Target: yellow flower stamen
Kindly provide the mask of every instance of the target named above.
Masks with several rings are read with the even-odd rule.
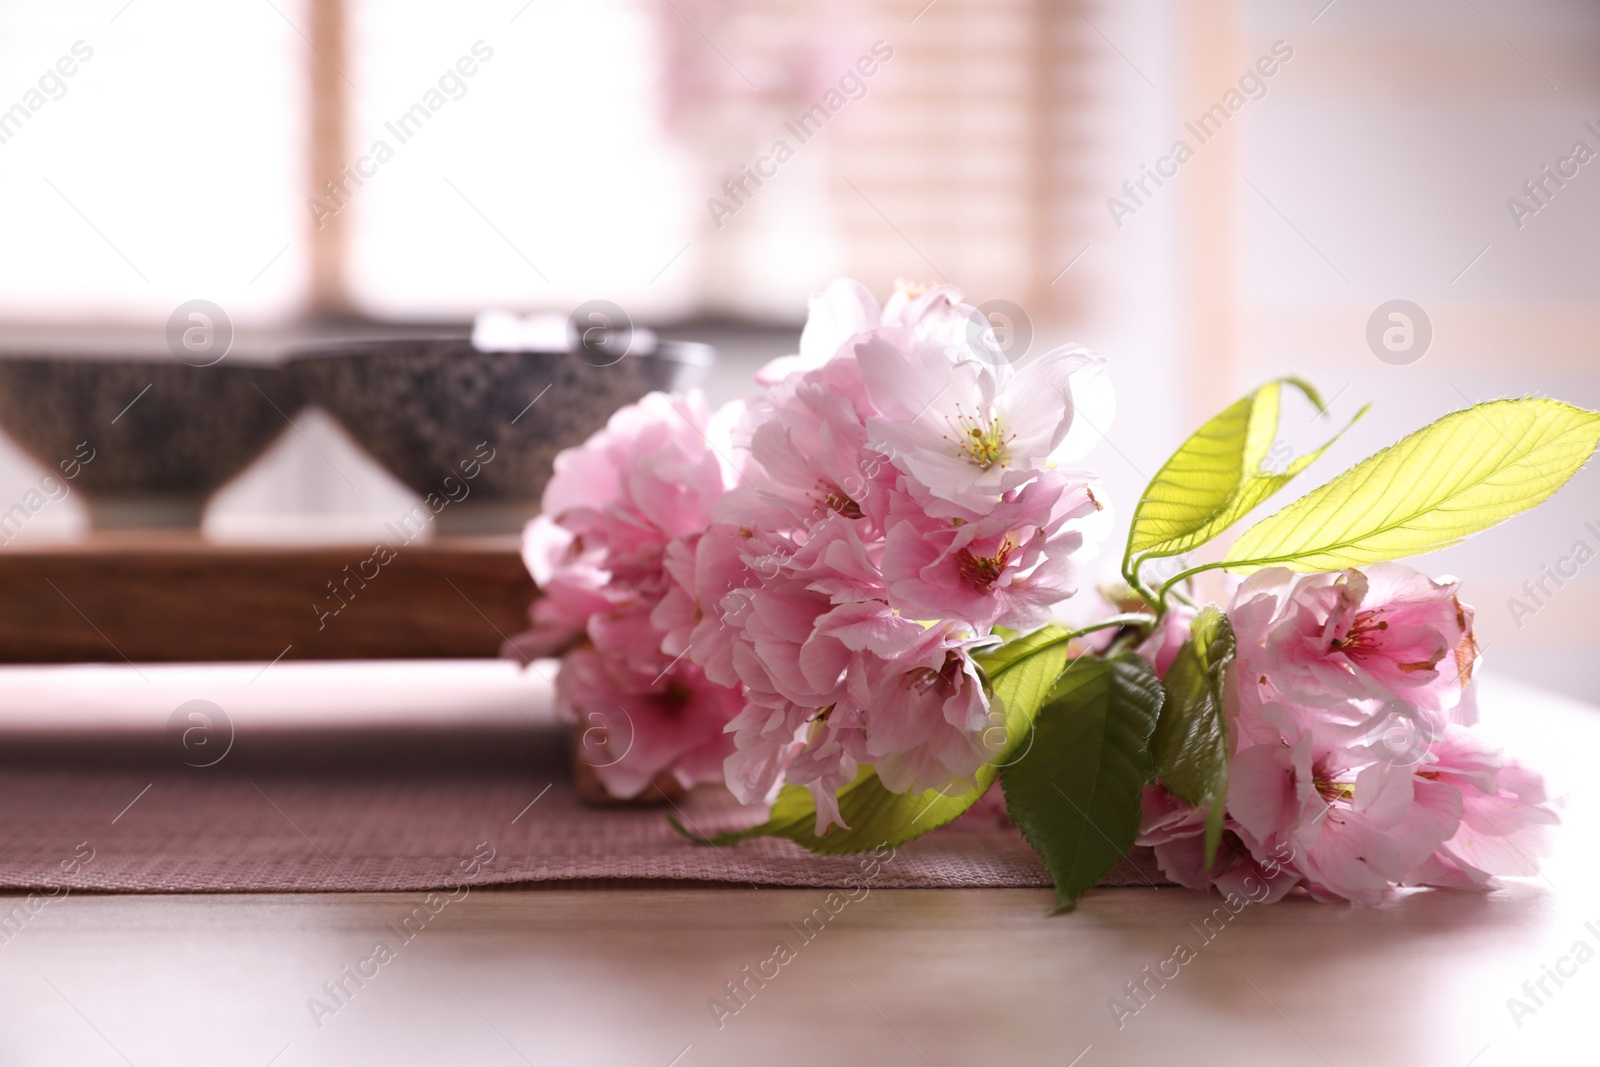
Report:
[[[964,413],[958,407],[956,415],[947,417],[953,435],[945,434],[943,439],[954,442],[957,454],[986,472],[998,464],[1002,468],[1007,466],[1009,443],[1016,438],[1016,434],[1006,435],[1002,419],[997,416],[991,420]]]

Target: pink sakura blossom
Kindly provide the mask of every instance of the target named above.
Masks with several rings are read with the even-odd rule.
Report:
[[[747,692],[814,709],[825,709],[847,698],[847,673],[853,653],[840,634],[860,622],[858,605],[834,606],[826,595],[807,588],[806,580],[787,573],[767,582],[744,605],[736,604],[726,620],[739,626],[743,639],[734,647],[734,665]],[[882,609],[868,604],[865,609],[876,613]]]
[[[1067,524],[1093,515],[1101,509],[1088,486],[1051,471],[1040,472],[1030,482],[1001,496],[987,513],[966,521],[932,517],[902,496],[902,505],[891,512],[882,568],[892,605],[915,618],[956,618],[985,634],[996,624],[1027,632],[1048,622],[1052,606],[1076,593],[1077,573],[1072,556],[1084,546],[1083,532]]]
[[[977,310],[961,303],[959,291],[950,285],[918,285],[901,280],[881,309],[872,294],[858,282],[840,278],[810,298],[808,318],[802,332],[798,353],[771,361],[756,377],[761,386],[773,386],[796,373],[816,369],[844,355],[855,340],[869,333],[886,328],[906,330],[910,336],[930,344],[960,344],[969,333],[968,324],[977,320]]]
[[[1176,604],[1167,611],[1151,634],[1136,648],[1136,652],[1147,661],[1160,677],[1164,678],[1183,645],[1191,639],[1191,628],[1196,612],[1193,608]]]
[[[597,614],[616,610],[618,606],[607,587],[610,576],[605,567],[606,553],[600,544],[582,545],[575,531],[539,516],[523,531],[522,558],[542,595],[529,608],[530,629],[509,639],[504,653],[526,661],[559,655],[583,636],[589,619]]]
[[[969,651],[983,639],[973,639],[957,624],[946,622],[923,631],[911,649],[893,656],[876,655],[866,663],[865,685],[872,714],[872,727],[865,746],[885,787],[896,793],[943,789],[959,794],[973,787],[976,772],[999,752],[1004,739],[1003,721],[992,709]]]
[[[894,613],[880,597],[882,585],[869,573],[851,573],[860,548],[848,535],[850,520],[836,518],[830,522],[834,535],[822,534],[787,556],[747,556],[747,578],[730,589],[715,606],[731,636],[727,656],[746,696],[748,705],[731,725],[736,748],[727,765],[729,786],[742,799],[752,802],[770,794],[781,778],[812,788],[817,800],[819,833],[838,818],[834,792],[853,778],[858,765],[891,753],[876,737],[899,719],[899,710],[879,709],[875,698],[888,691],[887,664],[901,664],[902,673],[936,658],[942,668],[946,653],[928,651],[924,628]],[[931,725],[914,734],[909,743],[926,743],[933,731]],[[734,537],[723,543],[752,545],[756,539]],[[939,709],[917,708],[928,715],[940,715]],[[773,569],[767,577],[758,568],[769,563]]]
[[[788,654],[801,664],[800,670],[765,671],[776,642],[801,636],[774,634],[781,626],[760,615],[768,600],[765,592],[746,622],[753,635],[748,645],[737,644],[735,655],[750,702],[731,725],[737,749],[727,763],[729,786],[740,798],[750,802],[768,796],[782,778],[811,789],[817,804],[817,833],[841,823],[835,793],[854,778],[860,764],[872,763],[886,787],[899,793],[971,784],[973,774],[996,750],[989,702],[969,653],[974,641],[951,623],[925,628],[905,621],[871,600],[844,604],[818,615],[814,627]]]
[[[614,797],[634,797],[644,791],[664,773],[669,773],[684,787],[720,779],[732,744],[724,729],[743,703],[737,690],[709,682],[702,671],[690,664],[679,664],[653,682],[641,684],[631,677],[618,681],[612,660],[587,644],[566,652],[557,679],[557,709],[579,728],[579,752]]]
[[[817,796],[819,822],[838,816],[831,792],[852,778],[860,751],[843,732],[860,726],[850,688],[851,672],[868,635],[878,626],[896,624],[881,602],[863,600],[836,606],[827,593],[809,588],[810,581],[770,554],[743,557],[746,571],[711,607],[727,635],[726,660],[746,696],[746,706],[728,728],[734,734],[734,749],[726,766],[728,785],[738,798],[750,803],[769,797],[793,762],[805,755],[803,764],[793,769],[792,782],[812,786]],[[721,546],[760,552],[768,546],[738,533],[720,539]],[[723,650],[695,647],[693,654],[715,664]]]
[[[776,528],[804,528],[835,512],[852,519],[881,516],[883,495],[892,469],[882,455],[868,449],[865,421],[868,412],[855,359],[846,356],[795,374],[773,386],[765,397],[752,403],[734,437],[735,446],[748,450],[747,482],[761,505],[774,510],[767,516],[753,511],[747,502],[738,504],[742,520]]]
[[[1142,801],[1142,821],[1136,844],[1152,847],[1163,874],[1181,886],[1202,891],[1214,885],[1224,896],[1235,894],[1258,903],[1276,902],[1301,883],[1302,877],[1287,865],[1293,858],[1292,851],[1281,846],[1274,852],[1261,848],[1238,823],[1228,819],[1216,856],[1209,868],[1205,862],[1205,814],[1200,809],[1187,805],[1158,785],[1146,788]]]
[[[803,528],[832,512],[870,520],[873,534],[881,534],[886,491],[893,488],[895,471],[882,444],[869,438],[868,422],[881,414],[870,398],[856,351],[859,345],[892,331],[901,342],[932,352],[965,353],[961,347],[980,313],[959,301],[959,293],[948,285],[916,290],[903,284],[882,310],[860,284],[842,280],[812,299],[812,314],[801,337],[800,354],[769,363],[759,378],[767,391],[749,404],[734,443],[749,453],[748,481],[763,504],[780,510],[777,516],[761,516],[742,506],[740,521],[771,526],[788,522]]]
[[[1372,759],[1362,747],[1343,744],[1340,728],[1317,725],[1285,737],[1293,745],[1251,745],[1232,762],[1228,814],[1250,838],[1293,854],[1292,868],[1315,897],[1377,903],[1391,884],[1478,888],[1488,885],[1493,875],[1532,875],[1546,849],[1548,827],[1558,822],[1539,777],[1484,743],[1469,728],[1446,723],[1442,737],[1413,766]],[[1267,705],[1265,715],[1293,724],[1299,716],[1282,716],[1280,706]]]
[[[738,682],[747,704],[731,725],[736,750],[727,763],[728,786],[744,801],[766,799],[782,780],[810,788],[816,796],[819,832],[840,821],[835,794],[866,763],[876,764],[882,779],[904,789],[933,776],[935,789],[970,775],[982,761],[979,742],[986,726],[987,700],[953,623],[928,629],[893,609],[881,574],[882,544],[865,517],[834,511],[801,528],[790,511],[765,508],[752,488],[742,487],[726,497],[727,511],[745,518],[781,515],[782,533],[730,523],[715,523],[697,545],[694,599],[701,607],[687,640],[692,655],[714,678]]]
[[[1445,726],[1444,737],[1432,748],[1428,765],[1418,768],[1419,775],[1459,789],[1463,797],[1463,816],[1457,832],[1425,863],[1405,876],[1405,884],[1445,885],[1466,888],[1483,886],[1495,875],[1524,876],[1538,873],[1538,860],[1549,851],[1549,828],[1560,821],[1549,802],[1542,777],[1503,755],[1467,728],[1452,724]]]
[[[1222,884],[1224,874],[1272,864],[1315,897],[1374,904],[1395,884],[1482,888],[1494,875],[1533,874],[1549,826],[1556,822],[1540,778],[1498,752],[1457,720],[1470,705],[1470,691],[1462,692],[1476,657],[1471,611],[1455,599],[1455,582],[1434,582],[1401,565],[1383,564],[1369,569],[1296,577],[1285,571],[1263,571],[1240,586],[1229,613],[1240,645],[1229,688],[1229,727],[1236,750],[1230,762],[1224,845],[1211,869],[1202,870],[1201,815],[1169,797],[1147,798],[1141,841],[1155,845],[1164,870],[1185,885]]]
[[[1242,704],[1248,708],[1276,697],[1306,705],[1327,705],[1394,695],[1423,708],[1445,712],[1459,707],[1477,661],[1477,648],[1472,632],[1472,612],[1455,596],[1459,583],[1453,580],[1437,582],[1401,564],[1383,563],[1365,569],[1297,576],[1279,567],[1260,571],[1239,587],[1230,613],[1238,638]]]
[[[542,510],[524,532],[523,560],[543,594],[531,610],[532,632],[519,638],[516,646],[529,656],[555,654],[589,630],[604,628],[614,615],[653,608],[664,587],[662,560],[669,541],[701,533],[727,482],[722,462],[705,435],[711,419],[700,394],[677,398],[654,392],[636,404],[621,409],[582,446],[561,452],[542,499]]]
[[[1276,703],[1265,706],[1263,716],[1281,725],[1281,743],[1248,746],[1231,760],[1227,812],[1253,839],[1269,849],[1286,849],[1296,857],[1294,867],[1314,896],[1373,904],[1454,834],[1462,815],[1462,794],[1457,788],[1414,773],[1414,768],[1369,759],[1362,749],[1347,747],[1339,729],[1316,721],[1306,724],[1303,715]]]
[[[878,414],[866,426],[873,445],[938,502],[929,512],[951,516],[988,512],[1003,495],[1032,479],[1045,467],[1081,457],[1108,427],[1114,411],[1103,358],[1074,345],[1053,350],[1015,369],[1005,360],[980,358],[964,330],[958,340],[943,335],[933,344],[904,329],[884,329],[854,345],[868,399]]]
[[[712,441],[713,419],[701,392],[678,396],[657,392],[619,410],[583,446],[560,453],[542,499],[542,516],[569,523],[574,514],[593,515],[604,528],[612,551],[649,549],[673,538],[702,531],[711,508],[727,486],[729,476]]]
[[[711,441],[716,432],[702,396],[675,397],[654,393],[619,411],[583,445],[560,454],[542,500],[542,513],[529,524],[524,536],[524,559],[543,595],[530,608],[531,630],[508,641],[507,653],[523,658],[562,655],[556,707],[566,717],[579,723],[598,706],[610,710],[606,731],[627,738],[626,750],[592,762],[606,789],[619,796],[634,796],[665,770],[685,784],[717,778],[732,741],[722,729],[740,707],[736,691],[708,680],[703,669],[662,646],[667,630],[656,618],[674,584],[667,563],[693,551],[732,475]]]
[[[670,581],[652,616],[652,622],[664,631],[662,651],[674,656],[689,654],[718,685],[737,686],[739,682],[732,659],[737,628],[728,624],[728,616],[749,602],[750,590],[760,583],[745,559],[746,544],[756,536],[753,532],[734,523],[713,522],[699,538],[680,540],[668,546],[663,563]],[[757,550],[755,554],[771,556],[771,550]],[[729,599],[739,590],[737,601]]]

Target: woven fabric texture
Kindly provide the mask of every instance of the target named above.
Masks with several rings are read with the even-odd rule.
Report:
[[[666,807],[593,808],[578,801],[572,785],[567,743],[561,732],[544,729],[285,734],[240,739],[228,756],[209,768],[184,765],[179,751],[152,740],[8,743],[0,757],[0,889],[147,892],[284,892],[442,889],[469,880],[475,885],[616,879],[681,880],[765,886],[839,886],[862,878],[861,858],[815,856],[785,841],[766,839],[719,847],[690,843],[669,826]],[[1047,887],[1048,874],[1017,832],[991,807],[901,847],[873,873],[872,885],[883,887]],[[704,833],[751,825],[760,813],[739,806],[721,789],[702,788],[677,802],[680,820]],[[1107,883],[1146,884],[1158,876],[1148,855],[1135,855]]]

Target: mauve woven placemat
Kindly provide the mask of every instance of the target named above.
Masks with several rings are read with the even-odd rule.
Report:
[[[779,886],[836,886],[861,877],[861,858],[815,856],[785,841],[766,839],[718,848],[690,843],[669,827],[662,808],[589,808],[573,792],[564,733],[545,728],[284,734],[239,738],[225,760],[206,769],[184,766],[165,742],[153,740],[0,739],[0,890],[30,890],[63,883],[77,890],[124,892],[280,892],[438,889],[463,881],[462,863],[492,847],[494,858],[469,880],[478,885],[605,879],[697,881]],[[898,849],[892,862],[880,864],[871,884],[884,887],[1036,887],[1050,884],[1044,868],[1015,830],[994,814],[974,814]],[[685,820],[705,832],[748,825],[757,819],[719,789],[700,789],[680,802]],[[1124,866],[1108,882],[1146,884],[1140,870]],[[1143,871],[1156,874],[1147,859],[1134,858]]]
[[[78,890],[134,892],[252,892],[437,889],[463,880],[462,866],[487,842],[495,858],[470,880],[476,884],[602,879],[659,879],[797,886],[833,886],[861,873],[858,859],[813,856],[784,841],[764,840],[719,848],[690,844],[669,827],[662,808],[591,808],[579,803],[573,791],[563,733],[546,728],[287,733],[238,738],[227,758],[211,768],[186,767],[164,739],[0,739],[0,888],[21,891],[65,883]],[[901,848],[873,881],[880,886],[1034,886],[1048,884],[1043,868],[1014,830],[992,819],[968,821]],[[754,817],[719,790],[702,789],[680,802],[687,820],[706,832],[749,824]]]

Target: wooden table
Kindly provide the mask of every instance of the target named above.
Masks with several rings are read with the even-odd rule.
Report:
[[[101,532],[76,542],[17,542],[0,551],[0,663],[253,661],[258,660],[495,657],[506,638],[526,628],[526,611],[537,592],[520,557],[518,537],[446,537],[409,543],[391,532],[373,543],[306,546],[214,543],[190,532]]]
[[[1575,784],[1557,853],[1545,877],[1514,882],[1491,895],[1415,891],[1371,910],[1298,901],[1245,909],[1208,943],[1195,929],[1220,901],[1184,890],[1122,889],[1091,892],[1075,914],[1049,917],[1046,891],[872,890],[806,942],[794,927],[822,903],[822,891],[625,885],[474,891],[445,906],[361,987],[345,977],[422,902],[419,894],[140,897],[74,896],[47,904],[0,946],[0,1064],[358,1064],[877,1065],[1331,1064],[1471,1066],[1594,1063],[1600,959],[1562,962],[1579,940],[1600,952],[1600,866],[1592,857],[1600,815],[1585,764],[1600,747],[1600,711],[1491,678],[1484,703],[1534,763]],[[1181,943],[1197,956],[1118,1028],[1108,1005]],[[707,1003],[770,958],[781,941],[794,955],[720,1027]],[[1506,1002],[1557,964],[1572,973],[1518,1027]],[[323,984],[343,980],[348,994],[333,1002]]]

